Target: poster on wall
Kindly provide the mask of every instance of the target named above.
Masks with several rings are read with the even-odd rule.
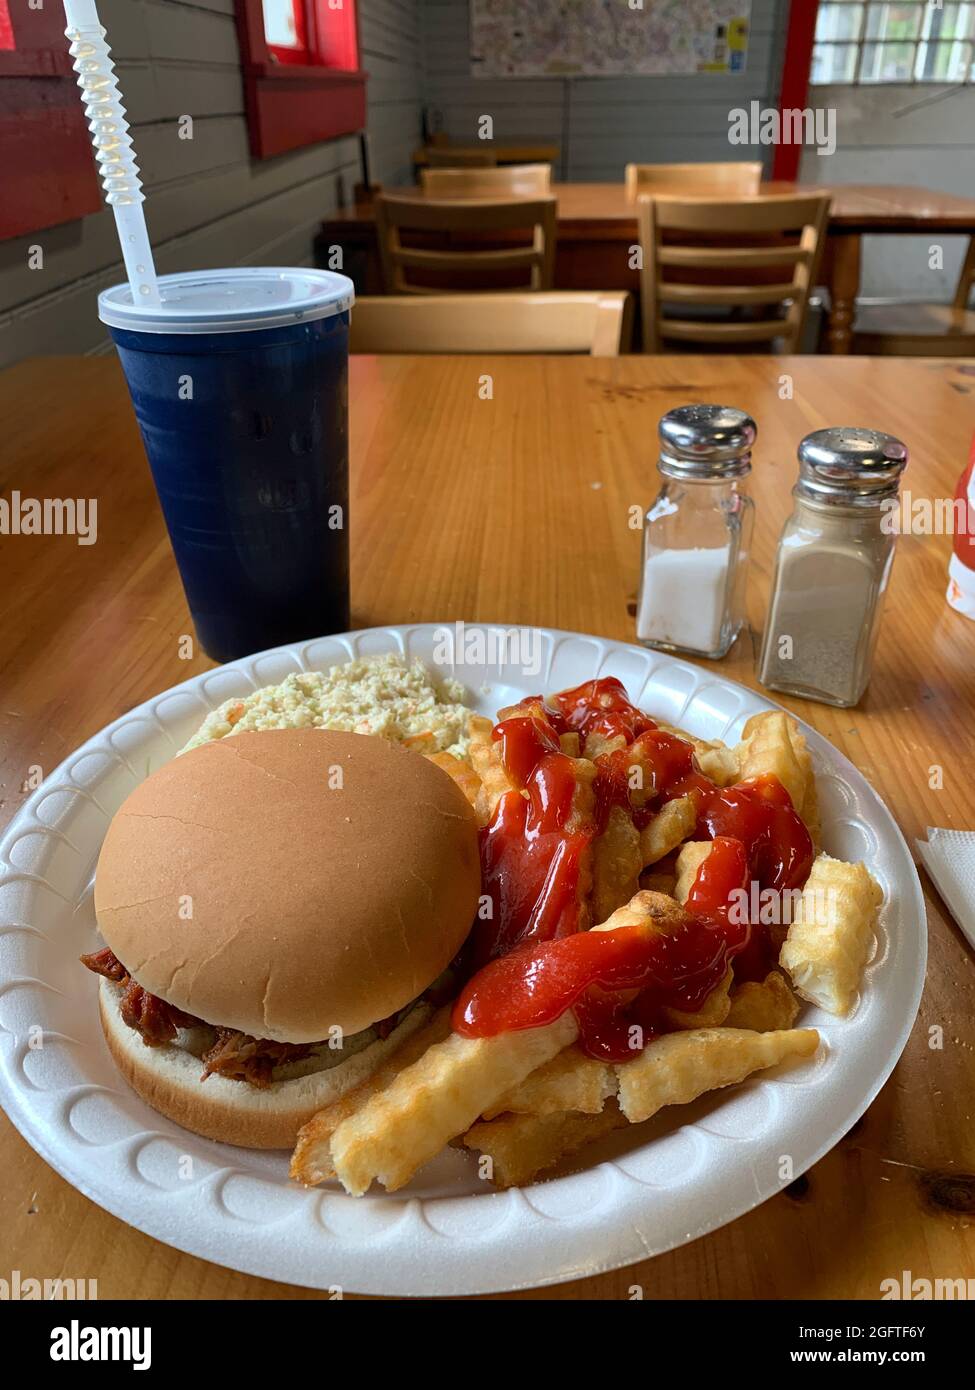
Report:
[[[511,77],[735,73],[744,71],[751,0],[622,0],[470,0],[472,75],[486,78]]]

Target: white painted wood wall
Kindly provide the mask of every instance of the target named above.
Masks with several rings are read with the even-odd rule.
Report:
[[[250,160],[233,0],[98,0],[126,100],[147,193],[147,212],[160,272],[234,264],[310,264],[317,227],[359,179],[358,141],[346,138],[266,161]],[[98,352],[109,346],[94,307],[99,290],[123,278],[112,216],[105,208],[99,214],[0,244],[0,367],[33,354]],[[373,177],[392,184],[410,181],[412,153],[420,134],[420,45],[417,0],[359,0],[362,64],[370,74],[368,105]],[[27,269],[29,247],[43,247],[43,269]],[[179,116],[193,116],[193,140],[179,139]]]
[[[836,111],[837,150],[827,158],[805,151],[801,167],[802,180],[812,182],[897,184],[929,188],[975,198],[975,87],[919,84],[869,87],[821,86],[810,88],[810,102]],[[953,297],[968,238],[934,233],[924,236],[865,236],[862,249],[862,294],[864,298],[945,301]],[[939,246],[942,252],[942,268],[932,251]]]
[[[729,110],[757,98],[764,106],[777,104],[788,0],[752,0],[751,27],[746,72],[730,76],[713,75],[632,77],[479,79],[471,76],[468,0],[421,0],[424,55],[423,101],[443,112],[445,129],[456,139],[476,140],[478,116],[489,113],[494,119],[494,138],[500,142],[521,136],[557,143],[564,154],[561,178],[582,181],[614,181],[622,179],[625,162],[701,161],[768,156],[768,149],[753,151],[728,144]]]

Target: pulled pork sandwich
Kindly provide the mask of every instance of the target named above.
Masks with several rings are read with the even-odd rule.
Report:
[[[450,994],[449,966],[465,941],[477,909],[480,880],[476,820],[468,801],[448,775],[428,759],[378,737],[333,731],[288,729],[243,734],[198,747],[158,769],[129,796],[110,824],[97,866],[94,910],[107,947],[81,958],[101,978],[99,1009],[108,1046],[125,1079],[148,1104],[188,1129],[214,1139],[252,1148],[290,1148],[299,1129],[315,1112],[365,1080]]]

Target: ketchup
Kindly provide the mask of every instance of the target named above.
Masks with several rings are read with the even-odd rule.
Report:
[[[693,772],[693,746],[686,741],[656,728],[637,737],[628,747],[600,755],[594,760],[597,770],[595,785],[597,801],[597,824],[603,828],[610,809],[614,804],[628,807],[638,828],[642,829],[656,811],[655,800],[669,798],[666,793],[673,784],[698,775]]]
[[[613,677],[592,680],[545,699],[541,696],[528,697],[522,704],[536,707],[541,704],[553,728],[559,733],[578,732],[582,738],[595,732],[609,738],[622,734],[629,743],[642,733],[657,727],[656,722],[630,702],[621,681]]]
[[[762,978],[772,960],[766,928],[750,925],[742,894],[750,881],[776,892],[803,884],[814,857],[811,840],[783,785],[770,775],[721,789],[696,768],[692,743],[668,733],[629,702],[620,680],[602,677],[548,698],[528,697],[492,730],[512,789],[500,798],[490,823],[480,831],[483,889],[491,914],[475,924],[470,961],[475,971],[454,1008],[454,1029],[471,1037],[547,1024],[573,1006],[583,1047],[590,1055],[618,1060],[633,1055],[634,1035],[644,1041],[667,1028],[666,1007],[696,1012],[733,963],[737,979]],[[697,837],[714,841],[689,893],[684,923],[666,934],[649,924],[604,933],[588,931],[583,876],[588,852],[614,807],[623,807],[640,830],[668,800],[690,795],[697,813]],[[595,757],[591,791],[577,761],[562,752],[560,736],[569,733],[625,739],[626,745]]]
[[[788,792],[774,775],[765,775],[724,789],[716,789],[705,797],[698,827],[709,837],[730,836],[742,841],[746,848],[754,879],[762,889],[782,890],[800,887],[808,876],[813,861],[813,844],[807,828],[795,810]]]
[[[517,789],[503,794],[491,820],[480,832],[483,895],[490,900],[491,916],[475,923],[472,956],[475,967],[526,942],[543,941],[577,932],[583,925],[579,878],[583,857],[596,833],[594,820],[573,806],[578,781],[572,759],[561,753],[557,733],[540,718],[515,716],[496,725],[492,737],[501,743],[502,764]]]
[[[696,1012],[725,975],[729,960],[749,942],[748,922],[732,926],[725,907],[732,887],[743,888],[748,866],[743,846],[736,840],[718,839],[707,863],[716,860],[705,875],[703,864],[693,888],[696,915],[688,914],[674,931],[663,932],[650,921],[605,932],[591,931],[523,947],[493,961],[467,982],[453,1009],[453,1030],[465,1036],[490,1036],[549,1024],[571,1007],[575,1007],[582,1047],[590,1056],[619,1061],[631,1057],[654,1035],[666,1029],[665,1007]],[[636,1000],[621,991],[639,990]]]

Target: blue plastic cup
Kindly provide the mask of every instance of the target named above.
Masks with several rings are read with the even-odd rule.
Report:
[[[197,272],[160,278],[161,305],[135,304],[128,284],[101,293],[98,310],[117,346],[198,639],[210,657],[221,662],[286,642],[349,628],[348,329],[354,287],[346,277],[319,270],[254,268]]]

